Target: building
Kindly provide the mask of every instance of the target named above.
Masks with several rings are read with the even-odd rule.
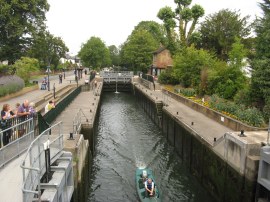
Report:
[[[160,75],[161,72],[166,70],[167,68],[172,67],[173,62],[170,51],[164,47],[162,46],[157,50],[153,52],[153,62],[149,69],[148,74],[150,74],[154,76],[156,76]]]

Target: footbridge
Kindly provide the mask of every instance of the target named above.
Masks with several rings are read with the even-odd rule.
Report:
[[[102,77],[103,81],[103,91],[111,91],[115,92],[122,91],[130,91],[132,87],[132,79],[134,75],[135,74],[131,71],[121,71],[117,72],[111,71],[104,71],[100,72],[100,77]]]

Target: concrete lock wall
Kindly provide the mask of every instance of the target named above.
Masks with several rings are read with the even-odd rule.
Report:
[[[187,126],[163,108],[162,116],[161,120],[157,115],[157,110],[155,105],[155,101],[146,94],[141,89],[134,87],[136,97],[140,105],[151,118],[162,130],[163,134],[171,145],[174,146],[177,153],[183,161],[183,163],[190,171],[201,183],[217,201],[230,201],[245,202],[254,201],[256,185],[256,171],[258,164],[258,158],[253,156],[245,156],[244,163],[243,161],[242,148],[234,142],[230,140],[223,141],[217,148],[213,149]],[[249,150],[252,154],[252,145],[251,148],[246,148],[245,152]],[[241,172],[241,166],[245,165],[245,170]],[[224,157],[225,153],[227,156],[227,161]],[[225,148],[229,152],[223,152]]]

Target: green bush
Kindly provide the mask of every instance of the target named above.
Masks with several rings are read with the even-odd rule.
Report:
[[[1,77],[0,88],[0,97],[16,92],[20,90],[25,86],[24,81],[20,78],[16,76],[3,76]]]
[[[212,108],[220,112],[226,112],[231,114],[235,116],[241,121],[246,123],[252,126],[259,127],[263,126],[265,124],[263,114],[262,112],[255,108],[245,108],[245,106],[240,104],[236,104],[232,102],[224,100],[225,99],[220,98],[216,95],[212,95],[209,104],[209,106]]]
[[[179,83],[179,82],[176,77],[173,73],[172,71],[165,71],[161,73],[158,78],[159,83],[164,84],[170,84],[174,85]]]
[[[237,111],[237,113],[235,114],[240,120],[249,124],[250,125],[254,126],[259,127],[263,126],[265,122],[264,123],[264,118],[262,112],[255,108],[247,108],[249,109],[241,110],[241,109]]]
[[[181,90],[180,88],[180,93],[187,97],[191,97],[196,95],[196,93],[195,89],[191,88],[182,88]]]

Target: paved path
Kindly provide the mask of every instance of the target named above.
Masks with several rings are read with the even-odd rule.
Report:
[[[21,163],[25,156],[25,153],[24,153],[12,161],[2,168],[0,170],[0,202],[18,202],[22,201],[22,178],[23,180],[22,174],[22,170],[20,166]],[[22,103],[26,98],[27,100],[32,101],[38,98],[43,95],[47,94],[48,92],[47,90],[35,90],[25,94],[9,100],[4,102],[0,102],[0,107],[2,108],[3,103],[9,103],[13,108],[17,102]],[[69,75],[71,76],[66,76],[66,78],[61,85],[60,83],[59,85],[58,80],[54,80],[50,83],[55,83],[56,89],[70,84],[69,79],[74,79],[74,75]],[[85,75],[83,75],[83,79],[79,80],[80,83],[84,83],[85,77]],[[39,89],[40,89],[40,83],[39,85]],[[88,79],[88,74],[87,77]]]
[[[209,118],[203,114],[194,110],[178,101],[163,93],[159,90],[155,91],[152,91],[145,87],[141,85],[138,87],[155,100],[160,100],[167,104],[169,106],[165,106],[166,111],[167,110],[178,119],[189,127],[193,129],[195,131],[204,139],[210,144],[212,145],[214,142],[214,138],[219,138],[223,136],[226,132],[231,132],[232,130]],[[178,111],[178,116],[177,114]],[[192,124],[193,121],[193,126]]]
[[[12,109],[15,108],[16,103],[20,103],[21,104],[24,100],[28,99],[31,103],[31,101],[34,101],[42,96],[53,92],[53,86],[55,83],[56,92],[57,90],[57,89],[61,88],[70,84],[70,81],[68,80],[75,80],[75,79],[74,75],[70,75],[70,73],[68,77],[67,75],[65,80],[64,78],[62,84],[59,84],[59,80],[54,78],[56,80],[51,80],[50,85],[50,91],[46,90],[40,90],[41,82],[39,82],[39,89],[29,92],[25,94],[11,99],[7,101],[0,102],[0,109],[2,109],[3,104],[7,103],[10,104]],[[79,83],[84,83],[85,78],[89,78],[89,75],[85,76],[83,73],[83,78],[79,80]],[[76,82],[72,82],[73,85]]]

